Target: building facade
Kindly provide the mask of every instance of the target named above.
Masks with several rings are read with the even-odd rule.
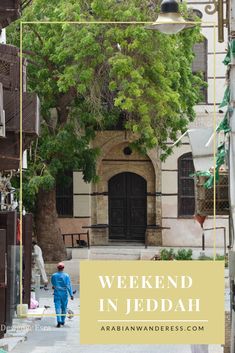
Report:
[[[17,211],[17,203],[14,196],[15,190],[11,185],[11,179],[17,172],[20,167],[20,87],[21,83],[20,76],[20,49],[12,45],[6,44],[5,28],[13,21],[19,18],[22,10],[22,6],[27,3],[19,0],[2,0],[0,7],[0,339],[4,337],[7,326],[12,326],[13,319],[15,315],[16,307],[20,300],[20,224],[19,215]],[[36,94],[27,91],[26,87],[27,75],[27,62],[23,59],[23,85],[22,89],[23,93],[22,105],[23,125],[23,149],[26,150],[34,139],[39,135],[39,100]],[[23,272],[23,303],[30,305],[31,277],[32,227],[32,215],[28,214],[23,217],[22,226],[23,261],[24,265]]]
[[[179,147],[174,147],[173,154],[169,156],[163,164],[160,160],[160,152],[157,148],[150,151],[144,156],[130,149],[129,144],[132,138],[130,134],[122,130],[97,132],[93,147],[99,147],[101,151],[97,164],[97,172],[100,179],[97,184],[85,184],[82,178],[82,174],[78,171],[73,171],[73,184],[68,187],[57,187],[57,206],[62,233],[84,232],[84,227],[90,227],[91,239],[91,245],[109,245],[130,242],[139,242],[157,246],[201,247],[202,241],[202,232],[201,227],[194,217],[195,211],[195,200],[194,179],[190,176],[194,171],[191,146],[187,135],[183,138]],[[212,16],[205,13],[205,1],[188,1],[188,6],[194,9],[202,18],[202,33],[204,40],[193,48],[196,54],[192,69],[195,72],[201,72],[209,87],[202,88],[202,102],[195,107],[197,116],[194,122],[190,124],[189,129],[208,127],[213,127],[214,115],[214,100],[215,102],[217,124],[223,116],[219,111],[219,105],[222,100],[225,87],[225,73],[226,69],[222,64],[226,51],[226,43],[218,43],[217,36],[216,14]],[[224,228],[228,238],[228,216],[221,216],[216,218],[216,226],[225,227],[217,230],[217,247],[224,247]],[[205,241],[206,247],[213,247],[213,230],[207,230]],[[213,217],[207,217],[204,228],[213,228],[214,224]],[[214,93],[214,78],[216,82],[216,90]],[[214,49],[215,39],[217,44]],[[169,140],[169,145],[173,144]]]

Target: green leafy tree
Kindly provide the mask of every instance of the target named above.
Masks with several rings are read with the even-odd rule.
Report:
[[[24,176],[24,202],[27,208],[34,211],[37,236],[48,260],[57,260],[65,255],[63,245],[60,241],[55,202],[55,181],[68,170],[82,170],[86,181],[93,181],[97,180],[95,164],[98,151],[90,146],[96,130],[109,128],[117,123],[122,117],[124,128],[133,132],[136,137],[135,145],[142,151],[158,146],[166,156],[169,152],[166,142],[168,138],[175,140],[178,133],[185,131],[187,125],[195,116],[193,108],[199,98],[199,88],[202,83],[200,78],[192,74],[191,67],[193,56],[192,47],[200,37],[198,28],[188,30],[177,35],[167,36],[154,31],[146,30],[143,24],[73,24],[64,23],[60,24],[32,24],[24,25],[23,40],[24,55],[28,58],[28,88],[39,95],[41,103],[41,132],[39,140],[32,146],[29,167]],[[153,0],[86,0],[34,0],[24,13],[22,19],[28,21],[36,20],[45,21],[152,21],[156,19],[157,7]],[[17,24],[8,31],[8,40],[18,45],[19,35]]]

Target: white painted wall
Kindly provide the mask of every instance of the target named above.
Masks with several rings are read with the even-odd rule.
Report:
[[[162,200],[162,226],[171,228],[168,230],[163,230],[163,246],[183,246],[201,247],[201,237],[202,233],[199,224],[192,218],[178,218],[178,166],[177,162],[179,157],[183,154],[192,151],[187,137],[182,140],[184,144],[179,147],[175,147],[174,152],[162,165]],[[202,34],[207,38],[208,42],[207,72],[208,76],[208,104],[199,105],[195,107],[197,114],[196,120],[188,128],[207,127],[213,126],[213,120],[214,98],[216,103],[216,110],[218,113],[218,107],[223,97],[225,86],[225,73],[226,69],[222,62],[226,53],[226,43],[218,43],[217,30],[214,33],[214,24],[217,20],[217,14],[210,16],[205,13],[204,9],[206,5],[204,0],[198,0],[194,1],[188,1],[188,5],[203,12]],[[90,216],[91,212],[90,195],[90,185],[85,183],[82,179],[81,173],[76,172],[74,175],[74,217],[83,217]],[[218,230],[216,234],[216,247],[224,247],[223,233],[222,230]],[[216,220],[217,226],[226,226],[227,239],[228,237],[228,221],[226,217],[221,217]],[[212,247],[214,241],[213,236],[213,231],[206,232],[206,247]],[[205,222],[205,228],[209,228],[213,227],[213,218],[208,218]],[[216,43],[216,60],[214,69],[214,43]],[[223,118],[223,114],[217,114],[217,123]],[[214,96],[214,72],[216,79],[216,91]],[[225,39],[228,34],[225,28]]]
[[[0,39],[0,43],[2,44],[6,44],[6,30],[4,29],[1,30]]]
[[[86,217],[90,217],[91,215],[91,201],[90,203],[91,194],[90,196],[91,190],[91,184],[84,181],[82,172],[74,172],[73,175],[73,181],[74,201],[74,217],[81,218]]]
[[[202,234],[200,226],[193,218],[178,218],[178,171],[177,160],[183,154],[191,151],[188,138],[187,137],[182,140],[184,144],[179,147],[175,147],[174,152],[162,165],[162,193],[171,195],[162,196],[162,223],[163,227],[170,227],[170,230],[163,230],[163,246],[196,246],[201,247]],[[199,105],[195,107],[197,114],[196,120],[190,124],[189,128],[204,127],[208,127],[213,126],[213,118],[214,100],[216,103],[216,111],[218,112],[218,106],[221,102],[223,98],[225,87],[225,75],[226,69],[222,62],[226,54],[226,39],[224,43],[218,43],[217,28],[214,34],[214,21],[217,22],[217,14],[211,15],[207,15],[204,10],[206,5],[203,0],[187,1],[189,7],[200,10],[203,14],[202,23],[202,33],[208,40],[207,76],[208,82],[208,104]],[[216,226],[226,226],[227,241],[228,243],[228,219],[225,215],[216,219]],[[224,247],[223,230],[216,230],[216,247]],[[206,233],[206,247],[212,247],[214,242],[214,235],[212,230]],[[204,224],[204,228],[211,228],[214,224],[213,218],[209,217]],[[223,118],[224,114],[217,114],[217,124]],[[215,41],[216,62],[214,68],[214,45]],[[214,72],[216,81],[215,99],[214,98]],[[227,35],[227,31],[225,28],[225,39]]]

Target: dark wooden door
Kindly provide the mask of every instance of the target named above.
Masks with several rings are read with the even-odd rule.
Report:
[[[144,242],[147,220],[147,184],[145,179],[136,174],[127,172],[118,174],[110,179],[108,187],[109,203],[109,238],[113,240],[134,241],[140,241]]]
[[[19,247],[16,246],[16,236],[17,216],[16,211],[11,211],[7,212],[0,212],[0,228],[6,229],[6,235],[7,257],[7,276],[6,299],[6,324],[11,327],[12,321],[15,313],[17,301],[16,300],[16,294],[19,290],[19,280],[17,280],[17,264],[20,262],[17,259],[17,254],[19,254]]]

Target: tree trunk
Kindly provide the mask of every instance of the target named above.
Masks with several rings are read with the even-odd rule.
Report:
[[[42,248],[44,260],[47,261],[62,261],[66,259],[66,250],[61,234],[58,221],[58,217],[56,209],[56,194],[55,189],[48,191],[40,190],[38,194],[37,203],[37,207],[35,217],[35,222],[37,239],[40,247]]]

